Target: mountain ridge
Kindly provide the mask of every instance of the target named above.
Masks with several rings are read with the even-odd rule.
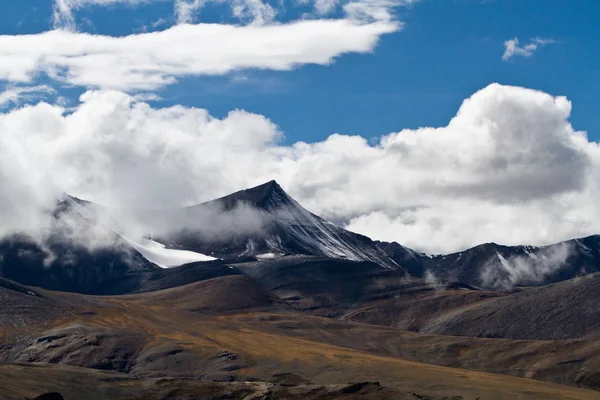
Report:
[[[209,230],[201,226],[181,229],[157,235],[160,239],[170,247],[200,252],[232,261],[236,256],[274,256],[297,255],[323,256],[354,261],[373,261],[389,268],[397,269],[401,268],[366,236],[352,232],[331,223],[307,210],[285,192],[277,182],[273,180],[264,184],[200,204],[166,212],[175,218],[190,221],[206,219],[206,214],[212,214],[207,222],[211,225]],[[228,224],[238,224],[245,217],[255,226],[244,226],[245,231],[240,234]],[[225,232],[225,235],[214,235],[214,231]]]
[[[508,246],[491,242],[478,245],[463,251],[448,254],[432,255],[421,253],[405,247],[396,242],[377,242],[378,246],[413,275],[424,278],[429,274],[430,277],[444,281],[455,281],[481,288],[509,290],[519,286],[540,286],[566,280],[600,271],[600,235],[591,235],[583,238],[572,239],[545,246],[532,246],[528,245]]]
[[[428,255],[393,242],[374,241],[363,235],[348,231],[327,221],[305,209],[284,190],[274,179],[261,185],[235,192],[229,195],[193,206],[161,210],[119,210],[122,215],[130,214],[143,220],[148,229],[148,236],[156,238],[155,248],[162,246],[167,250],[186,250],[222,259],[216,264],[231,264],[298,255],[361,262],[371,262],[393,270],[400,270],[438,286],[458,282],[477,288],[510,291],[522,286],[541,286],[600,271],[600,235],[594,235],[546,246],[506,246],[494,243],[487,243],[459,252],[444,255]],[[32,240],[10,238],[0,241],[0,256],[12,265],[3,268],[0,260],[0,275],[24,284],[63,290],[73,290],[74,285],[86,284],[85,293],[96,293],[91,284],[104,285],[104,279],[114,282],[118,278],[121,288],[114,293],[141,290],[157,273],[157,267],[124,238],[118,248],[107,248],[90,251],[80,244],[68,242],[69,238],[53,234],[45,249]],[[85,231],[93,218],[112,209],[72,196],[67,196],[57,203],[52,215],[57,219],[74,211],[79,228]],[[52,271],[52,285],[43,281]],[[89,215],[78,214],[80,207],[85,214],[90,209]],[[127,223],[128,218],[113,218]],[[83,264],[94,267],[82,269]],[[66,278],[70,283],[62,285]]]

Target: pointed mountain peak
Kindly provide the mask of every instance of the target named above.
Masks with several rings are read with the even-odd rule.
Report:
[[[246,199],[245,201],[261,208],[268,209],[272,209],[284,205],[289,205],[293,203],[292,199],[285,191],[274,179],[264,184],[242,191]]]
[[[87,205],[92,204],[92,203],[86,200],[84,200],[75,196],[71,195],[67,193],[63,193],[61,200],[61,201],[65,201],[72,202],[76,203],[80,205]]]
[[[232,194],[210,202],[208,203],[218,203],[222,205],[225,210],[234,208],[241,203],[245,203],[260,208],[271,210],[279,207],[283,205],[291,205],[296,203],[293,200],[275,180],[270,181],[255,187],[239,191]]]
[[[263,184],[257,186],[253,188],[248,189],[248,190],[260,188],[264,187],[267,188],[277,187],[280,188],[280,185],[275,181],[277,180],[271,180]]]
[[[250,189],[246,189],[246,192],[252,192],[257,194],[263,197],[267,197],[275,195],[283,195],[288,196],[284,190],[274,179],[268,182]]]
[[[50,213],[56,218],[57,218],[63,214],[68,213],[73,211],[74,207],[79,206],[84,206],[91,203],[85,201],[73,196],[66,193],[62,193],[61,195],[57,197],[53,208],[49,209]]]
[[[282,188],[274,179],[270,181],[252,188],[247,189],[240,192],[248,192],[265,193],[263,194],[268,195],[274,192],[285,192]]]

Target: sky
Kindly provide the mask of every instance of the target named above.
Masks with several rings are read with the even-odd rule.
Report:
[[[435,0],[106,0],[25,0],[0,3],[0,193],[5,232],[39,227],[39,219],[23,212],[23,204],[42,211],[59,193],[67,192],[106,204],[123,206],[170,207],[192,204],[274,179],[310,210],[352,230],[380,239],[398,242],[427,252],[451,252],[484,242],[541,245],[600,232],[600,207],[596,206],[600,132],[600,37],[599,33],[600,5],[597,1]]]

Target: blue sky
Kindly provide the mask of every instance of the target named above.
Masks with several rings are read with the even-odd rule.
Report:
[[[476,91],[494,82],[537,89],[556,95],[566,95],[573,103],[572,121],[576,129],[588,131],[591,139],[600,140],[600,99],[600,2],[579,1],[576,7],[565,1],[537,1],[501,0],[481,2],[470,0],[426,0],[400,13],[407,26],[402,31],[383,37],[373,54],[343,56],[331,67],[307,66],[291,73],[257,74],[255,80],[272,79],[268,87],[214,87],[214,92],[207,93],[199,83],[197,92],[182,97],[175,87],[172,95],[182,102],[204,106],[220,114],[230,109],[232,105],[268,115],[281,126],[290,140],[320,141],[332,133],[359,134],[368,138],[375,137],[402,129],[426,126],[445,126],[456,113],[462,101]],[[552,38],[560,42],[540,49],[529,58],[517,57],[503,62],[504,42],[515,37],[525,41],[534,37]]]
[[[358,134],[370,139],[406,128],[446,125],[464,99],[492,82],[538,89],[554,95],[565,95],[573,102],[572,123],[576,129],[588,131],[591,140],[600,140],[600,123],[598,118],[600,85],[600,2],[593,1],[447,0],[423,0],[411,6],[395,10],[405,29],[383,36],[372,53],[340,55],[331,66],[307,65],[285,72],[247,70],[216,77],[178,77],[178,83],[158,90],[162,100],[157,105],[181,104],[206,108],[215,116],[222,116],[233,109],[239,108],[269,116],[285,132],[288,142],[322,140],[332,133]],[[167,29],[173,22],[173,1],[164,0],[142,5],[92,6],[76,11],[76,21],[80,31],[112,36],[121,36],[144,31]],[[0,33],[8,35],[43,32],[51,29],[53,1],[47,0],[23,0],[0,3]],[[553,39],[557,42],[539,48],[529,57],[515,56],[503,62],[504,41],[517,37],[523,46],[534,37]],[[217,22],[229,17],[224,7],[209,7],[198,14],[198,21]],[[308,8],[287,7],[281,22],[296,18]],[[85,90],[81,87],[65,88],[55,84],[60,93],[72,99]],[[151,24],[163,20],[156,27]]]

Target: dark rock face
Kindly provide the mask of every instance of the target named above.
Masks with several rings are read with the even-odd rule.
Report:
[[[59,291],[98,295],[116,295],[165,289],[221,276],[240,275],[239,271],[226,265],[222,260],[202,263],[193,263],[174,269],[163,269],[149,262],[132,249],[123,247],[101,249],[92,251],[76,244],[58,243],[52,246],[52,251],[60,255],[48,265],[45,261],[47,254],[38,244],[24,237],[19,237],[0,242],[0,254],[3,258],[0,262],[0,276],[25,285]]]
[[[2,258],[0,272],[0,276],[26,285],[41,287],[52,290],[75,292],[90,294],[117,294],[135,291],[142,283],[145,275],[150,275],[159,268],[144,259],[141,255],[124,247],[89,250],[82,246],[76,244],[63,242],[51,242],[46,250],[29,238],[20,236],[7,239],[0,242],[0,254]],[[53,259],[48,259],[50,251]]]
[[[48,213],[49,229],[42,237],[35,239],[23,234],[8,237],[0,239],[0,276],[26,285],[41,287],[52,290],[74,292],[89,294],[120,294],[134,291],[143,283],[146,275],[150,275],[159,268],[145,259],[117,234],[108,228],[96,227],[93,222],[86,218],[76,209],[78,205],[73,201],[63,200],[58,202],[54,210]],[[92,232],[84,239],[79,236]],[[94,238],[102,237],[102,244]]]
[[[412,275],[416,277],[423,277],[426,267],[424,254],[420,253],[394,242],[391,243],[376,241],[376,245],[380,248],[399,265]]]

